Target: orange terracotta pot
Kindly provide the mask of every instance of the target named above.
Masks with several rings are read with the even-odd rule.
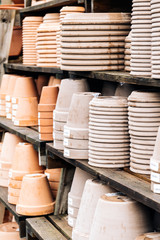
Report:
[[[59,182],[60,180],[61,172],[61,168],[56,168],[54,169],[47,169],[46,168],[45,173],[49,181]]]
[[[0,159],[1,168],[8,169],[10,168],[12,163],[13,157],[13,156],[15,152],[16,145],[20,142],[24,141],[23,140],[15,135],[7,132],[4,137],[2,148]]]
[[[8,195],[8,202],[11,204],[16,205],[18,202],[19,197],[16,197]]]
[[[56,102],[58,94],[59,88],[57,87],[49,86],[45,86],[47,87],[43,87],[41,96],[40,100],[40,104],[56,104]]]
[[[57,196],[57,191],[56,190],[52,190],[52,195],[55,200]]]
[[[43,126],[53,126],[53,119],[38,119],[38,125]]]
[[[14,27],[13,30],[11,44],[10,49],[9,56],[19,56],[21,54],[22,48],[22,28],[20,27]]]
[[[7,90],[9,82],[10,76],[9,74],[4,74],[1,81],[0,94],[0,98],[1,100],[5,100]]]
[[[53,141],[53,135],[48,133],[40,133],[39,135],[39,139],[45,141]]]
[[[49,112],[54,110],[56,106],[55,104],[38,104],[38,112]]]
[[[10,222],[2,224],[0,226],[0,239],[3,240],[20,240],[19,233],[19,227],[17,223],[15,222]]]
[[[10,171],[10,178],[14,179],[15,180],[21,181],[24,175],[31,173],[43,173],[43,169],[39,164],[38,158],[38,154],[34,149],[31,143],[20,143],[16,146],[15,153],[13,159],[12,167]],[[23,162],[22,159],[22,155],[23,157]]]
[[[51,112],[38,112],[38,118],[40,119],[44,119],[53,118],[53,111],[49,111]]]
[[[59,183],[60,182],[55,182],[49,181],[50,186],[51,190],[58,191]]]
[[[20,193],[20,190],[22,189],[17,189],[9,187],[8,188],[8,193],[10,196],[19,197]]]
[[[22,186],[19,199],[16,208],[17,213],[22,215],[31,216],[44,215],[52,213],[54,209],[54,204],[52,196],[47,178],[45,174],[33,174],[29,175],[25,175],[23,179]]]
[[[8,82],[8,85],[6,93],[6,99],[4,99],[8,102],[12,101],[11,100],[11,96],[12,97],[16,82],[16,81],[19,76],[17,75],[12,75],[14,74],[10,75]]]
[[[38,130],[40,134],[41,132],[41,134],[46,133],[47,134],[48,133],[52,134],[53,130],[53,126],[43,126],[45,127],[41,126],[43,127],[39,126]]]
[[[49,77],[46,75],[39,75],[37,80],[36,81],[37,90],[40,97],[41,93],[43,87],[48,85]]]
[[[13,3],[16,4],[23,4],[24,2],[24,0],[13,0]]]
[[[14,125],[19,126],[34,126],[38,125],[38,102],[36,97],[32,97],[28,98],[19,98],[18,109],[16,113],[15,119],[14,121]]]
[[[53,76],[51,76],[49,80],[48,86],[60,86],[61,82],[61,80],[56,78]]]
[[[22,184],[22,181],[15,180],[10,178],[8,182],[8,186],[15,189],[20,189]]]

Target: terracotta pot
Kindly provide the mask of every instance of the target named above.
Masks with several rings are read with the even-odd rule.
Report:
[[[8,186],[15,189],[20,189],[22,184],[22,181],[20,181],[9,178]]]
[[[24,2],[24,0],[13,0],[14,4],[23,4]]]
[[[47,179],[46,175],[44,174],[30,174],[32,175],[27,175],[23,177],[22,187],[21,190],[20,195],[16,209],[17,213],[23,215],[30,216],[45,215],[53,212],[54,208],[54,204]]]
[[[9,187],[8,188],[8,193],[10,196],[19,197],[20,193],[20,190],[22,189],[17,189]]]
[[[46,75],[39,75],[37,80],[36,83],[38,94],[40,97],[41,93],[43,87],[48,85],[49,77]]]
[[[61,80],[56,78],[53,76],[51,76],[49,80],[48,86],[60,86],[61,82]]]
[[[18,202],[19,197],[12,196],[8,195],[8,202],[11,204],[16,205]]]
[[[73,230],[72,235],[72,239],[88,239],[90,233],[94,215],[96,206],[98,202],[98,200],[102,194],[110,192],[114,192],[115,191],[106,185],[104,185],[100,182],[99,181],[87,180],[85,185],[82,197],[78,214],[75,228]]]
[[[20,240],[19,233],[19,227],[17,223],[15,222],[10,222],[2,224],[0,226],[0,239],[3,240]]]
[[[38,112],[50,112],[54,110],[56,106],[56,104],[38,104]]]
[[[47,169],[46,168],[45,173],[49,181],[58,182],[60,181],[61,172],[61,168],[56,168],[54,169]]]
[[[44,119],[53,118],[53,112],[51,111],[49,112],[38,112],[38,119]]]
[[[29,98],[19,98],[18,107],[15,118],[14,123],[14,125],[19,126],[34,126],[38,125],[38,102],[36,97],[31,97]]]
[[[22,142],[22,139],[13,134],[6,132],[4,138],[2,148],[1,155],[0,157],[1,169],[9,169],[11,167],[13,159],[13,156],[15,152],[16,145],[20,142]]]
[[[59,182],[51,181],[49,181],[49,183],[51,190],[56,191],[58,191],[59,186]]]
[[[52,134],[53,130],[53,127],[51,126],[43,126],[41,127],[40,125],[38,129],[39,133],[43,134],[47,133],[45,134],[49,133]]]
[[[152,231],[152,226],[150,212],[148,208],[133,200],[132,200],[126,196],[120,195],[120,193],[115,194],[106,194],[101,197],[98,201],[95,212],[92,225],[89,240],[97,239],[97,235],[102,240],[107,238],[112,239],[121,239],[126,240],[129,238],[135,240],[136,236],[143,232]],[[102,214],[107,211],[110,214]],[[123,229],[121,224],[126,227]],[[101,229],[104,229],[103,234]]]
[[[53,137],[52,133],[39,133],[39,139],[45,141],[53,141]]]
[[[21,54],[22,48],[22,28],[20,27],[14,27],[13,30],[12,36],[10,49],[9,56],[19,56]]]
[[[33,144],[25,143],[19,143],[16,147],[14,156],[13,158],[12,167],[10,171],[10,178],[14,179],[15,180],[21,181],[24,175],[28,174],[39,173],[43,173],[43,169],[39,165],[38,157],[38,153],[34,149],[32,145]],[[23,162],[21,157],[23,154]]]
[[[78,92],[83,92],[87,90],[88,90],[88,88],[86,80],[82,79],[81,80],[63,79],[61,82],[61,84],[57,100],[56,108],[54,112],[54,120],[59,121],[67,121],[68,113],[72,97],[73,93]]]
[[[49,86],[45,86],[47,87],[43,87],[40,100],[39,104],[56,104],[56,102],[58,94],[59,88],[57,87]]]

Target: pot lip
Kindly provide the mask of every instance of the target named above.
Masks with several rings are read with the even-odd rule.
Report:
[[[107,202],[107,204],[121,205],[132,204],[136,202],[136,201],[130,198],[126,195],[121,192],[116,192],[112,193],[108,193],[101,196],[100,199],[106,202]],[[115,201],[114,198],[116,198],[116,196],[118,201]]]
[[[22,178],[25,179],[29,180],[38,179],[46,178],[48,177],[44,174],[40,173],[35,173],[31,174],[27,174]]]

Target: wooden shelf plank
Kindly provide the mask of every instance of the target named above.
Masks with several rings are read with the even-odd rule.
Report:
[[[52,144],[47,143],[46,146],[47,151],[47,155],[51,157],[52,159],[52,156],[57,156],[64,160],[66,162],[70,164],[80,168],[85,171],[98,178],[105,182],[109,185],[117,190],[122,192],[126,194],[132,198],[157,211],[158,212],[160,212],[160,195],[152,193],[150,189],[150,184],[149,182],[139,178],[137,176],[130,174],[132,173],[127,172],[122,169],[106,169],[93,167],[89,166],[87,161],[83,161],[65,158],[63,155],[63,152],[61,152],[53,148]]]
[[[160,80],[151,78],[139,77],[133,76],[128,73],[119,71],[115,71],[95,72],[71,72],[63,71],[58,68],[54,68],[50,67],[49,68],[45,67],[30,66],[26,66],[22,64],[14,64],[8,63],[10,64],[4,64],[6,74],[7,73],[14,71],[29,72],[35,73],[54,74],[60,74],[67,75],[67,73],[71,76],[79,76],[87,78],[101,80],[115,82],[119,82],[137,85],[143,86],[156,87],[160,87]]]

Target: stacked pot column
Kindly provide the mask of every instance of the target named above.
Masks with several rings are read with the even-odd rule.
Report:
[[[80,14],[71,14],[66,16],[62,22],[61,43],[61,69],[64,70],[79,71],[112,70],[120,70],[124,69],[124,45],[125,37],[128,35],[130,27],[130,15],[126,13],[82,13]]]
[[[8,202],[12,204],[17,204],[20,193],[22,182],[23,177],[27,174],[30,174],[43,173],[43,168],[39,166],[38,155],[38,154],[34,149],[32,145],[33,144],[26,143],[22,143],[22,142],[18,144],[17,144],[13,158],[12,166],[9,173],[9,179],[8,198]],[[22,157],[23,155],[23,159]]]
[[[6,102],[6,118],[8,119],[12,119],[12,97],[14,90],[17,78],[20,76],[17,75],[11,75],[9,79],[7,92],[6,95],[6,100],[5,98]]]
[[[79,80],[75,79],[76,80],[70,79],[63,79],[61,82],[60,88],[58,96],[55,110],[53,112],[53,130],[54,146],[56,149],[63,150],[63,143],[64,135],[63,137],[64,125],[66,124],[68,116],[69,109],[72,97],[74,93],[79,92],[83,92],[88,91],[88,86],[86,80],[84,79]]]
[[[34,82],[33,78],[29,77],[18,77],[15,85],[12,97],[12,120],[14,123],[14,125],[21,126],[33,126],[38,125],[38,103],[37,96],[38,96],[36,88]]]
[[[160,194],[160,152],[159,148],[160,140],[160,127],[159,127],[156,140],[154,148],[153,154],[150,160],[151,177],[151,190],[155,193],[156,193]]]
[[[131,20],[132,26],[132,33],[131,40],[132,38],[131,45],[131,74],[140,76],[151,77],[151,34],[152,28],[151,21],[150,0],[141,1],[137,0],[133,0],[132,11],[132,22]]]
[[[39,26],[37,33],[37,41],[36,46],[38,58],[37,61],[37,66],[44,67],[57,67],[57,44],[56,35],[60,28],[59,18],[59,14],[58,13],[54,13],[52,14],[46,14],[43,19],[43,23]]]
[[[122,167],[129,166],[129,146],[130,142],[128,130],[128,118],[127,99],[124,97],[100,97],[96,98],[94,97],[90,103],[89,112],[89,164],[96,167],[113,168],[117,168]]]
[[[160,33],[159,28],[160,30],[160,20],[159,22],[160,16],[160,1],[156,0],[152,0],[150,1],[151,5],[151,10],[152,28],[152,78],[160,78]]]
[[[52,141],[53,139],[53,110],[55,109],[58,92],[59,88],[58,87],[46,86],[48,87],[43,87],[41,96],[40,101],[40,102],[38,105],[38,115],[39,135],[39,139],[44,140]]]
[[[45,173],[48,179],[52,193],[53,198],[56,199],[57,194],[59,186],[60,179],[61,175],[61,168],[57,168],[55,169],[47,169],[46,168]]]
[[[12,165],[12,161],[16,146],[20,141],[23,141],[20,138],[12,134],[7,132],[4,137],[0,159],[0,186],[3,186],[8,187],[9,169],[10,169]]]
[[[113,194],[106,194],[100,197],[96,207],[90,234],[89,240],[94,240],[99,239],[103,240],[110,239],[129,240],[127,239],[134,240],[139,234],[154,230],[153,229],[151,219],[150,210],[143,205],[127,197],[120,193]]]
[[[160,93],[152,92],[147,92],[133,91],[128,98],[128,103],[129,109],[128,107],[129,121],[129,130],[131,142],[130,155],[130,167],[131,171],[138,173],[145,174],[150,174],[150,159],[153,153],[154,146],[157,134],[158,128],[160,125]]]
[[[86,172],[78,168],[76,168],[74,175],[73,181],[72,184],[71,189],[68,195],[68,223],[71,227],[75,227],[77,217],[81,200],[81,199],[83,192],[84,186],[87,180],[92,178],[92,176]],[[77,187],[78,184],[78,189]]]
[[[88,137],[89,128],[88,130],[89,112],[89,103],[92,99],[94,94],[90,92],[86,93],[77,93],[73,94],[68,116],[67,123],[64,127],[64,156],[68,158],[77,159],[88,159],[88,141],[89,135]]]
[[[36,44],[37,30],[40,24],[42,23],[43,19],[42,17],[25,17],[23,21],[23,64],[28,65],[36,65],[37,63],[37,59]]]
[[[9,82],[10,76],[9,74],[4,74],[1,81],[0,94],[0,116],[1,116],[5,117],[6,115],[6,98],[7,90]]]
[[[129,34],[125,39],[125,71],[130,72],[130,66],[131,62],[130,64],[131,58],[131,30]]]
[[[58,54],[57,61],[57,66],[60,67],[60,63],[61,57],[60,58],[61,52],[61,32],[62,22],[66,15],[69,14],[78,13],[82,13],[86,10],[85,9],[84,7],[72,6],[67,6],[63,7],[60,11],[60,30],[61,31],[57,32],[57,46],[58,44],[57,49],[57,56]]]

